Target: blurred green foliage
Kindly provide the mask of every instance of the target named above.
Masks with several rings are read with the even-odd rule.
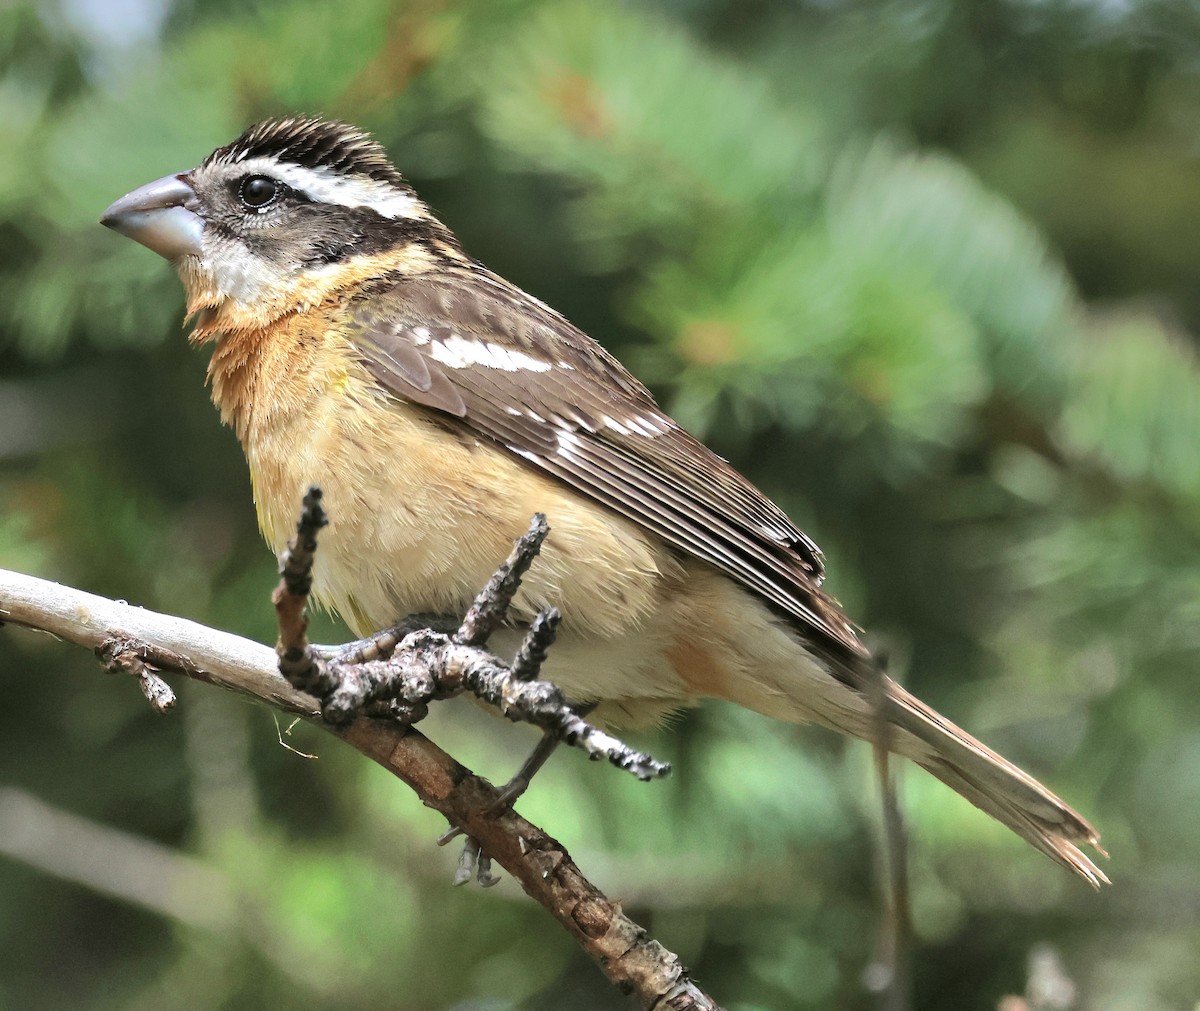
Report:
[[[923,696],[1057,788],[1103,829],[1114,887],[1095,896],[926,776],[907,775],[902,795],[912,834],[915,1007],[982,1010],[1025,988],[1026,959],[1039,941],[1054,946],[1086,1009],[1190,1008],[1200,988],[1200,703],[1192,690],[1200,647],[1200,399],[1198,392],[1200,12],[1165,0],[1113,4],[1032,0],[555,2],[462,0],[234,3],[223,0],[49,1],[0,7],[0,563],[270,640],[273,561],[257,537],[244,462],[202,392],[204,359],[183,342],[179,286],[164,263],[94,225],[100,209],[136,184],[188,167],[262,115],[317,111],[369,127],[474,255],[563,311],[635,367],[677,416],[746,470],[827,549],[831,588],[891,653],[895,672]],[[130,685],[100,676],[90,656],[22,630],[0,630],[0,849],[22,837],[44,856],[0,861],[0,1008],[612,1008],[625,1006],[566,937],[509,882],[488,893],[450,890],[451,855],[431,845],[441,826],[391,779],[305,726],[285,738],[269,713],[185,684],[177,713],[155,718]],[[520,805],[733,1009],[863,1007],[881,911],[875,872],[878,808],[868,749],[710,705],[641,740],[677,766],[671,781],[643,786],[563,753]],[[530,734],[451,703],[433,716],[429,733],[486,775],[504,778],[530,743]],[[38,817],[15,820],[13,798],[29,795],[86,819],[66,841],[83,870],[57,865]],[[140,861],[146,839],[183,864],[177,892]],[[136,902],[118,882],[142,870],[165,896]]]

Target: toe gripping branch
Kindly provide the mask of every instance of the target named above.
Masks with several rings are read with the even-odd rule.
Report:
[[[509,720],[533,723],[596,760],[604,759],[644,781],[668,774],[670,766],[632,748],[584,720],[572,708],[557,685],[537,679],[562,617],[555,608],[540,612],[532,622],[512,662],[505,663],[484,649],[491,635],[503,625],[522,578],[535,559],[549,530],[544,514],[534,515],[528,531],[516,541],[513,551],[480,592],[462,620],[430,615],[415,615],[362,640],[331,650],[308,643],[305,611],[319,532],[328,522],[319,488],[313,486],[306,494],[295,537],[281,557],[281,580],[273,595],[279,626],[279,670],[294,687],[318,697],[325,721],[343,726],[361,715],[395,720],[411,726],[428,714],[428,703],[469,692],[500,710]]]

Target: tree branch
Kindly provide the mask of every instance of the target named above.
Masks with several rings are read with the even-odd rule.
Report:
[[[307,719],[342,739],[409,785],[420,799],[473,839],[573,936],[617,987],[653,1011],[718,1008],[717,1004],[693,983],[677,957],[651,938],[583,876],[561,844],[514,812],[492,813],[499,793],[411,727],[361,716],[342,727],[321,720],[319,700],[289,684],[279,673],[276,653],[270,647],[178,617],[168,616],[0,568],[0,620],[44,631],[93,650],[104,660],[139,676],[166,673],[177,673],[229,689]],[[453,642],[455,649],[473,648]]]

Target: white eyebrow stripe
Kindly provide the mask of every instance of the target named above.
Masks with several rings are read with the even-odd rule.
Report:
[[[234,162],[248,175],[259,174],[277,179],[314,201],[348,207],[366,207],[388,218],[419,218],[427,216],[427,211],[415,195],[398,190],[390,184],[352,173],[341,173],[324,166],[309,168],[267,158],[247,158]]]
[[[494,368],[508,372],[526,371],[546,372],[553,368],[551,364],[516,350],[509,349],[487,341],[473,340],[452,334],[445,338],[432,341],[429,352],[435,361],[456,369],[478,366]]]

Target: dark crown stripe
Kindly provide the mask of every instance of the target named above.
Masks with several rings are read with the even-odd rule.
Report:
[[[392,164],[382,146],[366,133],[349,124],[312,117],[268,120],[253,125],[231,143],[214,151],[204,164],[218,161],[237,162],[250,158],[272,158],[309,169],[325,168],[333,171],[359,175],[407,190],[411,188]]]

